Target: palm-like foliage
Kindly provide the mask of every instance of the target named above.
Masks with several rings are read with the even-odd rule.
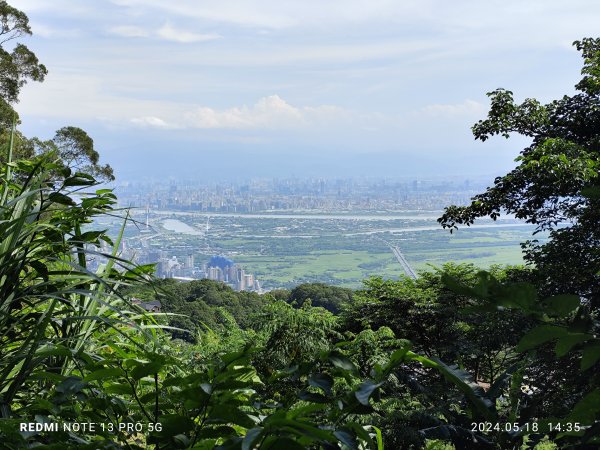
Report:
[[[0,168],[0,327],[0,417],[11,417],[11,408],[24,402],[24,390],[34,372],[39,376],[65,376],[74,368],[83,351],[89,351],[89,339],[94,330],[124,321],[126,306],[115,292],[119,284],[142,274],[144,269],[136,268],[117,256],[118,240],[115,244],[101,231],[82,232],[82,226],[90,222],[95,215],[113,212],[115,197],[110,190],[98,190],[91,194],[82,195],[81,190],[97,184],[94,178],[84,173],[73,173],[52,161],[51,155],[27,161],[11,162],[12,142],[7,154],[9,163]],[[107,262],[95,274],[87,269],[86,256],[92,253],[105,258]],[[93,250],[103,241],[114,247],[112,253],[103,255]],[[123,270],[116,270],[115,264],[120,264]]]

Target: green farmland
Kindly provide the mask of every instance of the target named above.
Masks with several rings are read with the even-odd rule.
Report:
[[[150,221],[155,234],[145,245],[165,251],[169,256],[183,257],[192,253],[199,265],[214,255],[223,255],[233,260],[258,278],[264,288],[292,287],[303,282],[320,282],[349,287],[359,287],[364,279],[373,276],[395,279],[404,273],[390,246],[399,247],[414,270],[430,270],[449,261],[472,263],[483,268],[496,264],[523,264],[520,243],[532,238],[532,227],[508,219],[495,224],[483,221],[472,228],[459,229],[452,234],[440,228],[435,220],[436,212],[388,216],[321,216],[291,215],[284,217],[229,215],[209,216],[198,214],[154,214]],[[129,226],[127,234],[134,247],[141,236],[139,227]],[[181,230],[164,228],[168,217],[169,224],[180,223]]]

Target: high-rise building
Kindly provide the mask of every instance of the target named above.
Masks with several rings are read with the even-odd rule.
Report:
[[[253,274],[245,274],[244,277],[244,289],[241,290],[252,290],[254,287],[254,278]]]
[[[236,283],[237,281],[237,269],[235,265],[232,265],[227,267],[228,271],[228,278],[231,283]]]
[[[223,275],[222,270],[218,267],[209,267],[208,272],[208,277],[209,279],[219,281],[223,281]]]

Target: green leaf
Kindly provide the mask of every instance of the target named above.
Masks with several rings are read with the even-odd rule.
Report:
[[[205,427],[198,433],[198,437],[202,439],[213,438],[223,438],[231,436],[236,434],[236,430],[232,427],[228,426],[220,426],[212,428]]]
[[[537,300],[537,290],[531,283],[518,282],[507,285],[504,285],[499,288],[499,291],[496,297],[496,301],[499,305],[519,309],[525,312],[529,312]]]
[[[586,425],[592,424],[600,414],[600,389],[596,388],[577,403],[567,418],[569,422],[579,422]]]
[[[249,349],[247,348],[241,351],[228,353],[224,355],[221,356],[221,359],[227,366],[231,364],[236,361],[241,360],[247,357],[248,355]]]
[[[332,365],[340,369],[354,373],[358,372],[355,365],[345,356],[338,352],[331,352],[328,357]]]
[[[329,399],[323,395],[318,393],[309,392],[304,390],[303,390],[298,393],[298,398],[301,400],[309,402],[318,403],[328,403]]]
[[[547,342],[564,336],[567,334],[567,329],[552,325],[540,325],[531,330],[522,337],[517,346],[517,351],[522,352],[534,348]]]
[[[317,411],[323,410],[328,407],[323,404],[313,404],[311,405],[303,406],[298,408],[294,408],[286,413],[287,417],[292,419],[307,416]]]
[[[388,362],[382,369],[381,377],[386,378],[395,368],[406,360],[407,353],[408,353],[411,347],[410,345],[407,345],[402,348],[394,351],[390,357]]]
[[[442,283],[449,289],[457,294],[462,295],[468,297],[481,298],[481,292],[474,289],[465,285],[447,273],[443,273],[441,279]]]
[[[35,371],[31,376],[32,379],[39,380],[44,380],[48,381],[49,380],[53,382],[58,384],[67,378],[63,375],[59,374],[45,371]]]
[[[580,298],[575,295],[558,295],[546,299],[541,303],[548,308],[548,313],[555,316],[562,317],[568,316],[572,312],[580,305]]]
[[[55,203],[56,203],[68,206],[76,206],[76,204],[71,198],[66,195],[56,192],[52,192],[48,197],[49,200]]]
[[[158,373],[163,366],[164,366],[165,360],[162,356],[158,355],[152,355],[153,360],[147,363],[139,363],[132,369],[130,373],[133,379],[140,379],[146,376]]]
[[[91,181],[95,181],[95,180],[94,176],[88,173],[84,172],[80,172],[78,171],[72,176],[79,178],[85,179]]]
[[[60,393],[67,394],[74,394],[79,392],[88,385],[80,377],[70,376],[56,386],[56,391]]]
[[[46,265],[40,261],[36,260],[31,260],[29,263],[30,266],[35,269],[38,274],[38,276],[40,276],[46,281],[48,281],[48,277],[49,273],[48,269]]]
[[[357,440],[362,443],[367,444],[360,447],[364,448],[373,449],[377,446],[376,445],[371,436],[366,429],[371,427],[355,422],[346,422],[345,427],[351,430],[355,433]]]
[[[79,235],[74,236],[68,241],[72,242],[81,242],[96,243],[101,235],[105,233],[106,229],[102,231],[91,231],[83,233]]]
[[[377,450],[384,450],[384,447],[382,433],[381,429],[373,425],[369,426],[374,430],[376,434]]]
[[[383,383],[375,383],[371,380],[365,380],[359,385],[358,389],[354,393],[356,398],[361,404],[365,405],[369,405],[369,400],[371,396]]]
[[[413,360],[421,362],[425,366],[435,369],[443,375],[446,379],[454,384],[457,388],[463,392],[474,408],[480,415],[489,420],[495,420],[496,415],[493,402],[486,398],[483,389],[472,381],[470,374],[455,367],[451,367],[434,358],[429,358],[410,352],[407,355]]]
[[[514,364],[496,378],[494,382],[490,387],[486,394],[486,397],[495,401],[502,394],[505,387],[512,379],[513,375],[521,366],[518,364]]]
[[[316,373],[318,374],[313,374],[308,378],[309,385],[322,389],[327,395],[331,395],[331,389],[334,383],[333,379],[330,375],[323,373]]]
[[[122,369],[116,368],[103,368],[94,371],[84,377],[84,381],[88,382],[96,380],[105,380],[113,378],[122,376],[124,373]]]
[[[82,177],[81,174],[74,174],[76,175],[65,179],[63,185],[64,187],[79,186],[88,186],[96,184],[96,179],[89,177]]]
[[[116,383],[105,387],[104,390],[107,393],[111,394],[130,395],[132,394],[132,389],[130,385],[125,383]]]
[[[160,432],[156,432],[156,435],[163,437],[173,437],[180,434],[184,434],[189,432],[193,430],[196,426],[195,422],[186,416],[179,415],[173,414],[168,415],[164,415],[160,417],[160,422],[162,426],[162,430]]]
[[[173,440],[176,444],[178,448],[188,448],[190,444],[190,440],[186,435],[182,434],[178,434],[174,436],[173,435]]]
[[[265,420],[265,425],[276,429],[281,428],[288,428],[292,430],[297,434],[306,436],[312,439],[315,439],[323,441],[329,441],[333,439],[333,435],[328,431],[318,428],[314,425],[297,420],[287,418],[283,418],[272,416]]]
[[[597,340],[592,343],[588,344],[583,350],[582,355],[581,366],[581,370],[584,371],[594,366],[600,359],[600,344]]]
[[[572,348],[578,344],[586,341],[594,337],[588,334],[582,333],[570,333],[565,336],[558,339],[555,348],[555,352],[557,357],[561,357],[567,354]]]
[[[358,450],[358,445],[356,439],[354,435],[348,431],[343,429],[334,431],[334,436],[342,443],[352,450]]]
[[[242,442],[242,450],[251,450],[256,447],[254,447],[254,443],[260,438],[262,434],[264,429],[261,427],[256,427],[248,430]]]
[[[41,347],[36,350],[36,356],[46,357],[49,356],[72,356],[72,350],[62,345],[58,345],[48,344],[50,345],[45,345]]]
[[[214,423],[223,423],[227,424],[232,423],[247,428],[253,428],[256,424],[254,420],[246,413],[234,406],[226,404],[217,404],[209,413],[207,422]]]

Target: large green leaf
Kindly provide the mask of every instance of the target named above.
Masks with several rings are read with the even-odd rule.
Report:
[[[96,370],[95,370],[84,377],[84,381],[88,382],[96,380],[107,380],[123,376],[124,373],[122,369],[118,368],[101,368]]]
[[[573,295],[558,295],[546,299],[542,302],[545,307],[550,314],[560,317],[565,317],[576,309],[580,304],[580,297]]]
[[[584,347],[582,354],[581,366],[581,370],[586,370],[594,366],[600,359],[600,342],[597,340],[591,343]]]
[[[255,448],[255,444],[261,437],[264,430],[262,427],[256,427],[247,431],[243,439],[242,443],[241,450],[251,450]]]
[[[71,376],[68,377],[56,386],[56,391],[60,393],[69,395],[70,394],[74,394],[79,392],[88,385],[87,383],[79,377]]]
[[[249,415],[249,414],[232,405],[224,404],[217,404],[209,411],[207,422],[212,423],[236,424],[245,428],[251,428],[255,427],[256,423]]]
[[[301,400],[309,402],[318,403],[327,403],[330,401],[328,398],[321,394],[312,392],[309,392],[305,390],[301,390],[298,394],[298,398]]]
[[[383,383],[376,383],[371,380],[366,380],[362,382],[354,393],[356,398],[361,404],[365,405],[369,405],[369,400],[371,396]]]
[[[575,346],[583,342],[585,342],[593,338],[593,336],[585,333],[569,333],[566,335],[558,338],[555,348],[555,352],[557,357],[561,357],[565,355]]]
[[[492,421],[495,420],[496,416],[494,405],[489,399],[485,397],[485,393],[482,388],[472,381],[470,374],[455,367],[451,367],[434,358],[427,358],[409,351],[408,356],[413,360],[421,362],[424,366],[432,368],[436,370],[443,375],[446,379],[452,383],[466,396],[473,408],[480,416]]]
[[[316,373],[309,376],[308,381],[311,386],[319,388],[323,390],[327,395],[331,395],[331,389],[333,386],[334,382],[333,378],[329,375],[324,373]]]
[[[332,365],[340,369],[353,373],[357,373],[356,367],[349,358],[338,352],[331,352],[328,357],[328,358]]]
[[[182,415],[172,414],[169,414],[161,416],[160,421],[162,427],[161,431],[155,432],[155,435],[161,438],[166,438],[173,437],[177,435],[191,432],[196,426],[195,422],[188,417]]]
[[[553,325],[540,325],[531,330],[522,337],[517,346],[517,351],[522,352],[534,348],[547,342],[567,335],[567,329]]]
[[[578,422],[584,425],[588,425],[593,424],[596,419],[600,416],[600,389],[596,388],[577,403],[567,418],[569,422]]]
[[[137,380],[150,375],[158,373],[165,363],[165,358],[160,355],[152,355],[152,360],[146,363],[136,363],[135,367],[131,370],[130,374],[132,378]]]
[[[347,447],[352,450],[358,450],[358,445],[355,437],[353,433],[348,430],[342,429],[334,431],[334,436],[342,443]]]

